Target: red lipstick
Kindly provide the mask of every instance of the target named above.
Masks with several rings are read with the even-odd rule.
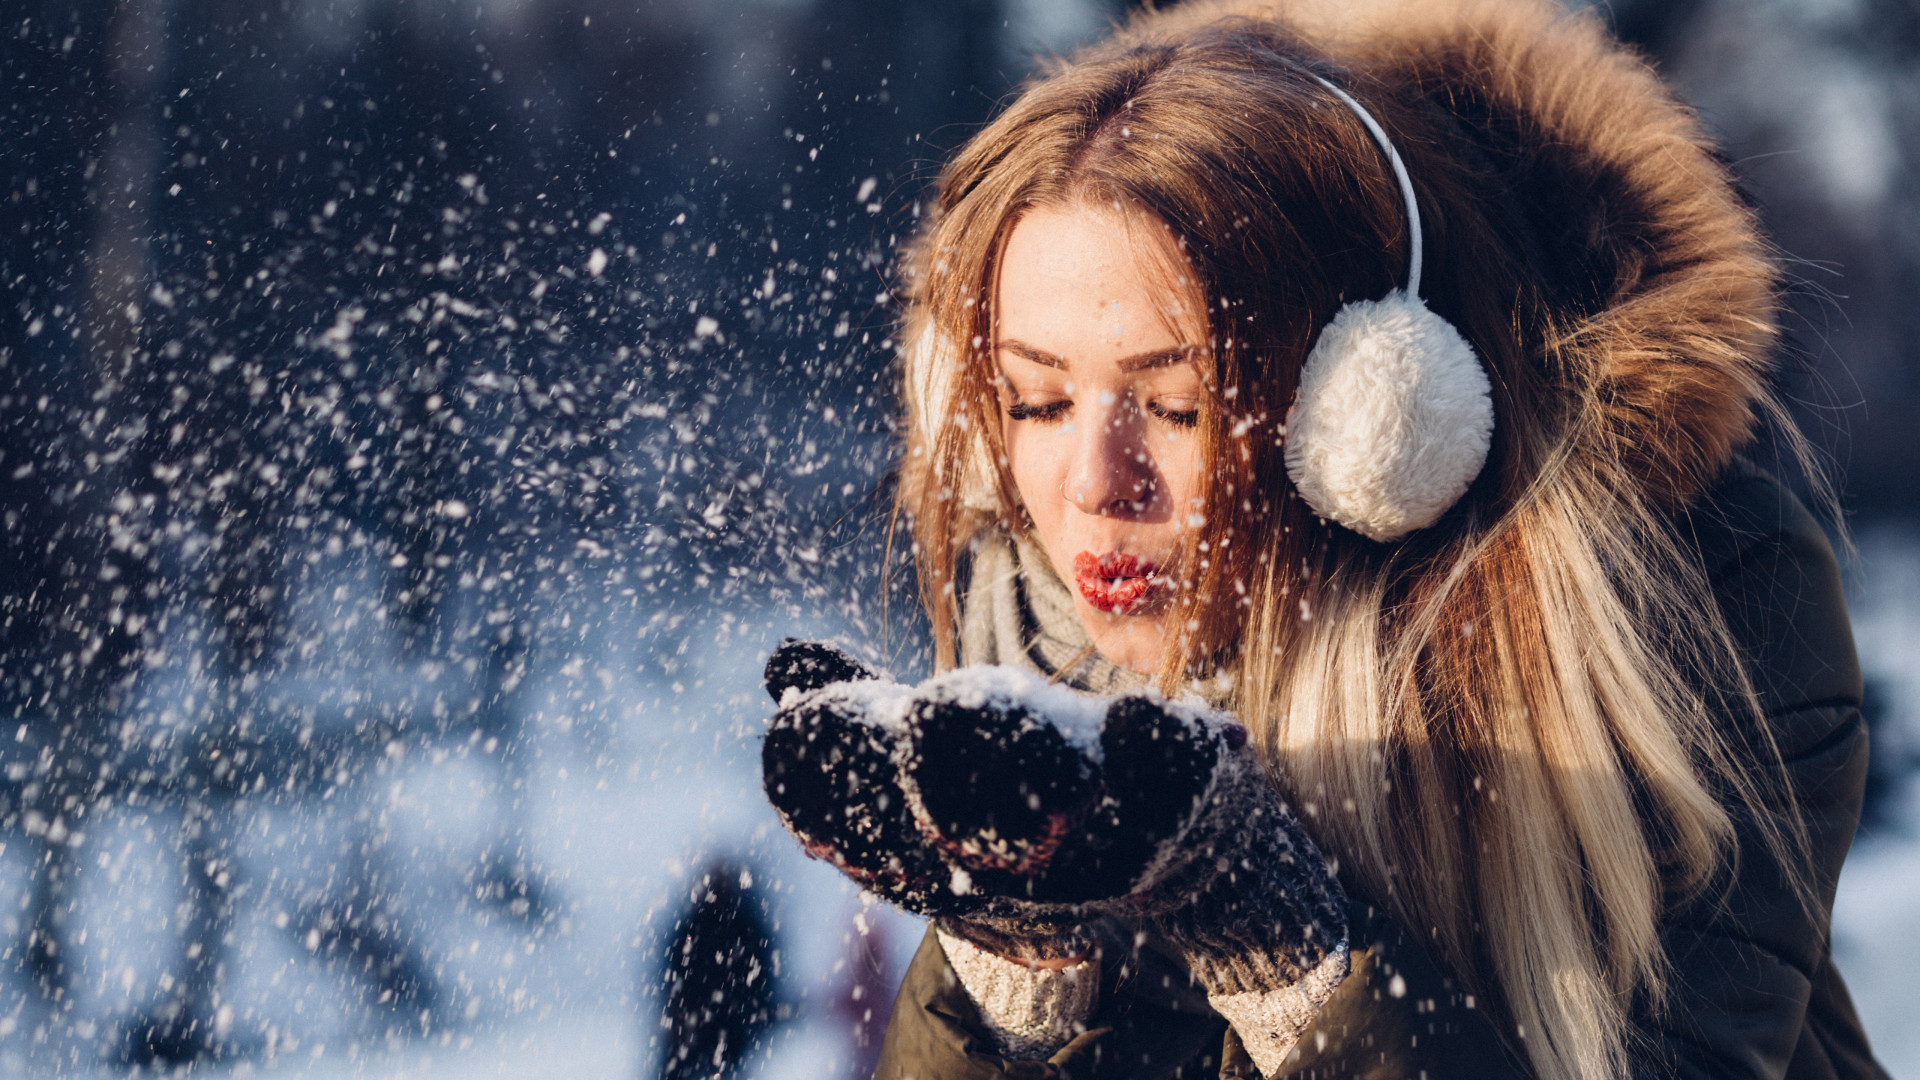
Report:
[[[1155,564],[1133,555],[1113,553],[1098,556],[1083,550],[1074,557],[1075,584],[1081,596],[1094,608],[1110,614],[1130,614],[1143,607],[1165,582]]]

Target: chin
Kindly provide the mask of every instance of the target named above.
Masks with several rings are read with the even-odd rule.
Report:
[[[1160,666],[1164,639],[1157,615],[1118,615],[1099,611],[1081,601],[1078,605],[1083,628],[1102,656],[1119,667],[1142,674],[1154,674]]]

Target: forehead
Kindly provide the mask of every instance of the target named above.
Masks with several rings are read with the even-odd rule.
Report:
[[[1109,203],[1082,202],[1034,209],[1019,219],[1006,238],[998,269],[995,300],[996,332],[1003,337],[1014,337],[1065,356],[1097,346],[1135,349],[1158,344],[1197,344],[1205,335],[1199,290],[1170,232],[1159,220],[1139,210],[1116,209]]]

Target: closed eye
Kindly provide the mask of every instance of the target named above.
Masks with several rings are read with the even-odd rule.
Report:
[[[1156,417],[1180,427],[1195,427],[1200,413],[1197,408],[1181,410],[1169,408],[1156,401],[1149,403],[1147,407],[1149,412]]]
[[[1039,405],[1031,405],[1016,401],[1006,405],[1006,414],[1009,419],[1017,421],[1028,420],[1036,420],[1044,423],[1060,419],[1070,406],[1070,401],[1063,400]]]

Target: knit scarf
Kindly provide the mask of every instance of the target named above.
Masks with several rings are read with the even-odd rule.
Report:
[[[1103,695],[1117,695],[1147,689],[1152,677],[1117,666],[1095,650],[1075,611],[1071,590],[1054,571],[1047,557],[1026,537],[988,531],[974,542],[960,614],[960,661],[967,665],[994,664],[1022,666],[1083,691]]]

